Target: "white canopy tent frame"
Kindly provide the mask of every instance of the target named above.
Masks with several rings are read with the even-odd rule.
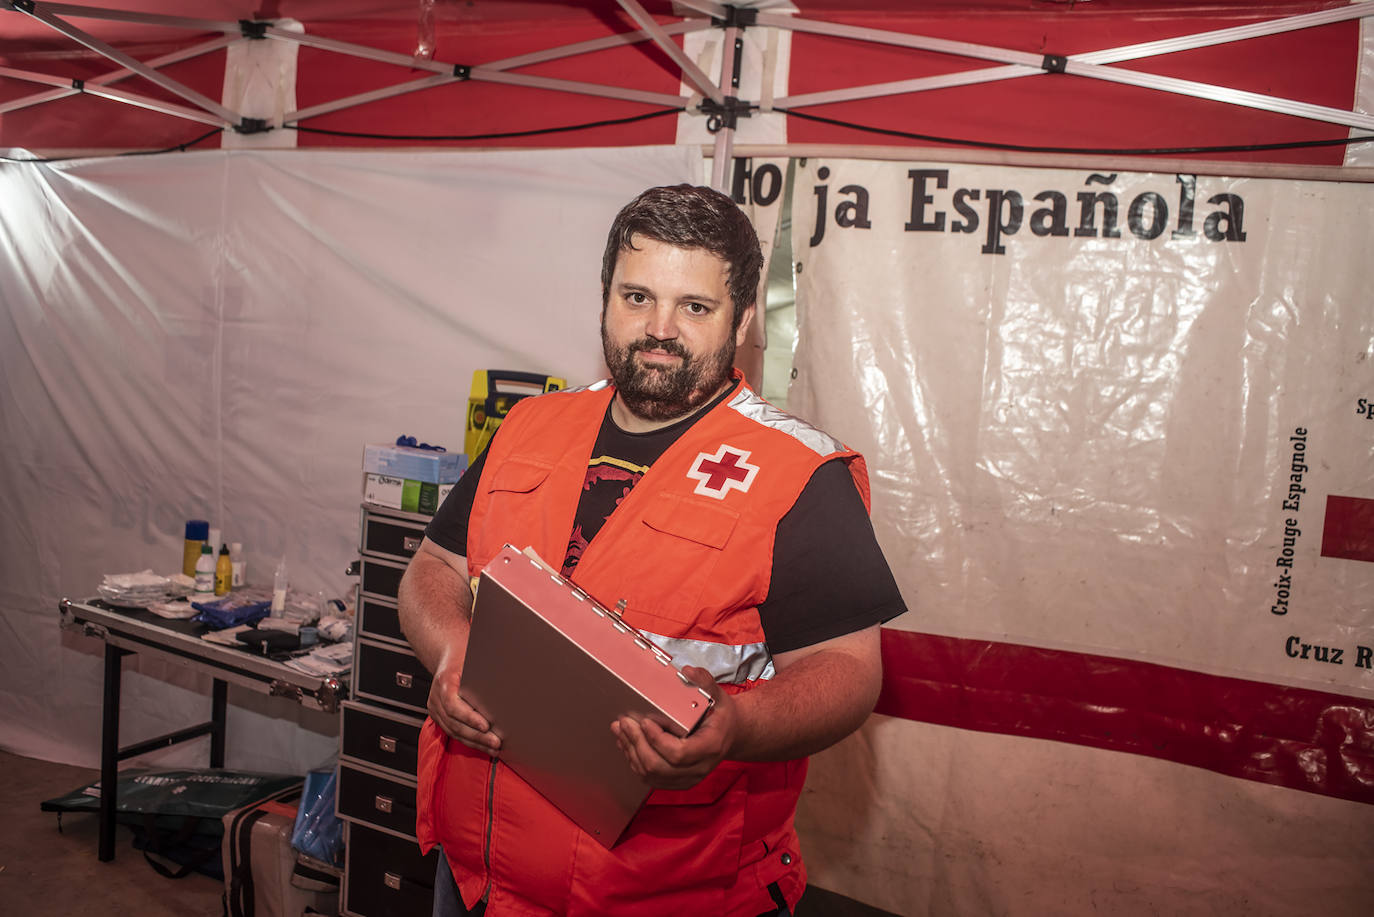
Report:
[[[123,66],[122,70],[84,83],[50,75],[0,68],[1,75],[64,88],[7,103],[0,112],[51,101],[80,91],[179,117],[251,133],[271,126],[245,118],[158,72],[158,67],[243,40],[261,38],[294,42],[325,51],[431,72],[428,76],[286,113],[278,126],[294,125],[309,118],[453,82],[473,80],[620,99],[716,116],[713,185],[724,188],[725,165],[733,157],[733,118],[758,105],[736,98],[738,54],[724,53],[719,82],[714,82],[682,52],[671,36],[714,27],[723,28],[726,49],[734,48],[741,28],[764,26],[1000,62],[1000,66],[773,99],[769,109],[789,110],[844,101],[921,92],[957,86],[1058,73],[1146,88],[1355,128],[1374,129],[1374,116],[1221,86],[1108,66],[1117,63],[1374,16],[1374,1],[1247,25],[1067,56],[1036,54],[992,46],[812,20],[759,8],[726,6],[705,0],[679,0],[679,5],[713,17],[659,25],[636,0],[616,0],[640,29],[473,66],[430,60],[279,28],[269,23],[219,22],[23,0],[10,0],[9,5]],[[652,40],[682,69],[684,79],[706,99],[510,72],[520,67],[645,41]],[[62,16],[104,19],[226,33],[223,38],[143,64],[63,21]],[[200,111],[109,88],[108,83],[136,73],[199,107]]]
[[[64,12],[81,9],[55,5],[51,10],[46,3],[41,8],[34,3],[29,10],[19,9],[56,31],[130,70],[171,93],[195,105],[226,123],[235,123],[240,116],[212,100],[179,82],[168,77],[157,69],[141,63],[119,50],[60,18],[56,13],[60,9]],[[173,18],[160,24],[176,27],[185,27],[188,21]],[[221,23],[217,27],[222,31],[225,24]]]
[[[971,43],[949,41],[884,30],[848,26],[760,12],[758,22],[762,25],[1001,62],[1006,66],[787,97],[774,101],[777,108],[791,108],[926,91],[1059,72],[1354,127],[1374,129],[1374,116],[1219,86],[1106,66],[1105,64],[1145,58],[1374,16],[1374,2],[1362,2],[1346,7],[1293,16],[1250,25],[1058,58],[1058,70],[1051,70],[1055,56],[1028,53]]]
[[[91,87],[104,87],[135,75],[135,71],[126,67],[84,81],[83,88],[72,87],[70,80],[6,68],[0,68],[0,75],[11,76],[18,79],[60,85],[64,88],[24,97],[0,104],[0,114],[72,96],[84,90],[95,94]],[[143,66],[155,69],[224,49],[241,38],[237,35],[227,35],[196,45],[145,61]]]
[[[723,101],[724,94],[703,72],[683,56],[670,36],[712,26],[706,19],[685,21],[566,45],[477,66],[422,59],[352,43],[277,28],[262,22],[261,38],[290,41],[320,50],[432,72],[430,76],[288,113],[281,126],[331,112],[453,82],[472,80],[569,92],[685,109],[687,100],[680,96],[585,82],[504,72],[510,69],[648,40],[677,49],[674,58],[705,92]],[[251,40],[245,23],[218,22],[68,5],[12,2],[12,10],[25,14],[107,58],[121,64],[128,75],[137,74],[203,109],[212,118],[192,109],[123,92],[103,89],[103,83],[75,81],[64,77],[0,67],[0,75],[65,88],[62,93],[44,93],[11,102],[3,111],[39,104],[83,92],[186,119],[252,132],[252,122],[159,72],[156,67],[181,60],[193,55],[168,56],[155,62],[141,63],[63,20],[60,16],[135,22],[201,31],[222,31],[226,37],[198,47],[208,51],[241,40]],[[635,0],[621,0],[622,4],[652,22]]]
[[[286,114],[283,123],[294,123],[324,114],[391,97],[467,79],[482,80],[539,88],[562,89],[674,107],[682,107],[682,98],[665,94],[609,87],[597,87],[592,84],[507,73],[511,69],[644,41],[647,36],[642,32],[624,33],[527,54],[466,69],[466,76],[455,74],[456,65],[416,59],[394,53],[269,27],[265,32],[268,37],[294,41],[310,47],[382,62],[432,71],[432,76],[336,100]],[[710,27],[708,22],[689,20],[664,27],[665,34],[673,35]]]
[[[156,100],[134,93],[110,88],[102,83],[74,81],[70,79],[51,75],[0,67],[0,77],[9,77],[64,88],[19,99],[0,108],[0,114],[81,93],[127,104],[172,116],[220,127],[227,126],[227,122],[220,116],[167,102]],[[133,71],[127,69],[104,75],[111,81],[133,75]],[[233,42],[212,42],[218,49]]]

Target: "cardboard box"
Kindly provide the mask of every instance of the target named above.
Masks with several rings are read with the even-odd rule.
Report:
[[[383,507],[432,516],[452,488],[452,484],[437,484],[373,473],[365,473],[363,483],[363,502]]]

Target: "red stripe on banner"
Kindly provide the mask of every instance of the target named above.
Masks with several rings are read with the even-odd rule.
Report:
[[[1053,740],[1154,757],[1247,779],[1374,805],[1374,701],[1103,656],[925,634],[883,628],[884,683],[876,713],[973,730]]]
[[[1374,562],[1374,500],[1354,497],[1328,495],[1327,499],[1321,551],[1321,556],[1328,557]]]

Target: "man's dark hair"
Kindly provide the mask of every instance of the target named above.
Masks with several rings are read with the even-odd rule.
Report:
[[[757,235],[747,217],[728,196],[711,188],[681,184],[647,189],[618,212],[609,233],[602,268],[603,306],[608,302],[612,277],[619,252],[633,249],[632,238],[638,235],[681,248],[703,249],[719,257],[729,265],[727,285],[734,305],[733,327],[738,328],[744,311],[755,299],[763,260]]]

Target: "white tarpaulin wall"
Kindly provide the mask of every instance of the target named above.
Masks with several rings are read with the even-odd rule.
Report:
[[[1166,175],[812,160],[799,170],[793,218],[801,339],[790,405],[873,457],[875,515],[890,559],[922,612],[912,626],[924,631],[1126,656],[1199,670],[1374,697],[1374,533],[1351,530],[1361,503],[1374,508],[1374,330],[1367,228],[1374,186]],[[829,191],[824,233],[817,230],[816,202]]]
[[[204,517],[244,547],[250,581],[262,584],[285,552],[295,587],[343,595],[354,583],[342,573],[357,551],[362,446],[408,434],[461,451],[467,395],[475,368],[516,368],[549,372],[579,383],[600,378],[599,265],[606,230],[617,209],[647,185],[702,179],[696,150],[662,147],[591,151],[478,153],[209,153],[0,167],[0,511],[0,611],[5,649],[0,674],[0,746],[23,754],[90,766],[97,762],[102,663],[98,642],[58,632],[57,600],[91,595],[104,573],[179,569],[184,520]],[[302,772],[335,752],[334,719],[234,690],[230,696],[227,766]],[[209,682],[136,655],[125,662],[122,740],[130,743],[205,719]],[[157,762],[204,763],[207,746],[195,742],[156,756]]]
[[[812,159],[799,163],[792,214],[800,334],[789,405],[869,456],[875,527],[912,610],[885,635],[885,699],[859,738],[817,758],[802,829],[825,854],[818,881],[906,913],[1366,913],[1371,892],[1374,681],[1374,327],[1366,228],[1374,187],[1339,184]],[[1281,785],[1258,786],[1152,757]],[[1022,738],[929,727],[929,721]],[[1276,863],[1301,858],[1300,876]]]
[[[1266,399],[1329,438],[1340,416],[1311,405],[1290,342],[1337,348],[1311,308],[1344,324],[1338,340],[1370,351],[1368,309],[1335,292],[1364,284],[1357,187],[1314,184],[1286,197],[1260,183],[1197,179],[1192,259],[1175,301],[1139,294],[1135,314],[1156,331],[1131,339],[1112,284],[1141,291],[1172,268],[1151,261],[1173,243],[1180,184],[1171,176],[1127,176],[1086,186],[1086,175],[954,167],[922,217],[946,212],[946,231],[912,232],[910,167],[811,161],[801,167],[793,219],[803,328],[793,406],[867,451],[873,470],[877,528],[915,611],[892,635],[931,633],[1002,660],[993,638],[1046,649],[1017,668],[963,671],[1035,730],[989,727],[995,715],[970,687],[955,701],[986,714],[967,729],[938,704],[911,710],[909,684],[924,678],[939,702],[940,658],[888,666],[898,689],[860,735],[816,759],[800,819],[814,881],[900,913],[1367,913],[1374,839],[1368,807],[1328,779],[1309,793],[1184,766],[1207,753],[1155,755],[1077,734],[1053,743],[1046,723],[1075,726],[1083,705],[1131,710],[1141,696],[1079,697],[1080,707],[1052,706],[1017,674],[1086,659],[1140,652],[1185,672],[1246,672],[1264,684],[1315,679],[1292,662],[1245,668],[1224,642],[1269,625],[1267,608],[1238,612],[1253,578],[1234,573],[1230,605],[1169,592],[1189,639],[1209,642],[1219,661],[1180,638],[1177,647],[1129,619],[1150,613],[1135,592],[1092,570],[1092,587],[1034,579],[1008,587],[1001,551],[1019,577],[1060,542],[1054,562],[1083,569],[1081,552],[1127,565],[1188,538],[1212,546],[1193,520],[1255,536],[1234,551],[1282,542],[1269,509],[1286,417],[1265,414]],[[89,594],[103,572],[176,568],[184,519],[206,516],[246,547],[250,578],[260,582],[285,550],[297,585],[341,594],[351,583],[340,572],[355,552],[360,445],[405,433],[456,446],[473,368],[534,367],[583,382],[602,373],[595,331],[601,239],[616,208],[645,185],[702,177],[695,152],[645,149],[562,153],[223,153],[0,168],[0,508],[10,522],[0,535],[0,615],[7,647],[0,673],[0,735],[7,750],[94,765],[99,729],[100,645],[56,630],[58,598]],[[229,719],[229,766],[301,770],[333,754],[332,720],[234,690]],[[125,743],[204,719],[207,683],[135,655],[125,663]],[[1234,291],[1232,260],[1253,249],[1255,262],[1306,260],[1315,298],[1284,293],[1269,338],[1195,296],[1215,278]],[[1234,373],[1245,371],[1247,399],[1194,440],[1173,441],[1170,407],[1199,390],[1193,343]],[[1080,190],[1116,192],[1121,240],[1032,236],[1036,193],[1063,191],[1072,234]],[[1130,407],[1130,378],[1155,385],[1135,421],[1166,436],[1169,478],[1204,508],[1145,485],[1160,447],[1124,428],[1089,429],[1114,373]],[[1192,480],[1241,428],[1274,441],[1229,447],[1269,489],[1249,516]],[[1022,228],[1000,233],[1006,254],[981,254],[988,232],[953,233],[959,187],[982,190],[965,203],[985,214],[988,188],[1023,193]],[[1099,289],[1103,323],[1028,261],[1080,248],[1111,268],[1079,271],[1084,289]],[[1055,461],[1070,449],[1101,455],[1114,433],[1145,456],[1120,464],[1128,492],[1105,502],[1087,491],[1104,470]],[[1206,242],[1207,198],[1221,191],[1245,198],[1245,243]],[[1309,769],[1339,770],[1338,750],[1367,754],[1372,728],[1356,721],[1325,747],[1301,749]],[[1163,196],[1172,218],[1153,243],[1132,234],[1131,202],[1148,189]],[[1358,456],[1336,466],[1329,445],[1319,488],[1359,498]],[[1312,555],[1322,531],[1309,523],[1302,507],[1304,565],[1362,571],[1364,563]],[[1353,636],[1370,609],[1357,603],[1310,642]],[[1075,540],[1077,521],[1125,527],[1136,542]],[[1055,499],[1054,538],[1033,536],[1040,490]],[[826,234],[814,248],[816,185],[828,186]],[[1145,360],[1151,344],[1175,356],[1173,378]],[[163,752],[157,761],[203,763],[203,746]],[[1064,635],[1058,603],[1093,612]],[[1005,439],[994,455],[977,429],[984,419]],[[1237,361],[1248,335],[1275,345]],[[1043,335],[1069,363],[1050,363],[1036,341]],[[1028,419],[994,411],[1014,398]],[[1317,230],[1344,218],[1352,235]],[[1247,317],[1263,307],[1235,291]],[[1143,205],[1133,225],[1154,226]]]

